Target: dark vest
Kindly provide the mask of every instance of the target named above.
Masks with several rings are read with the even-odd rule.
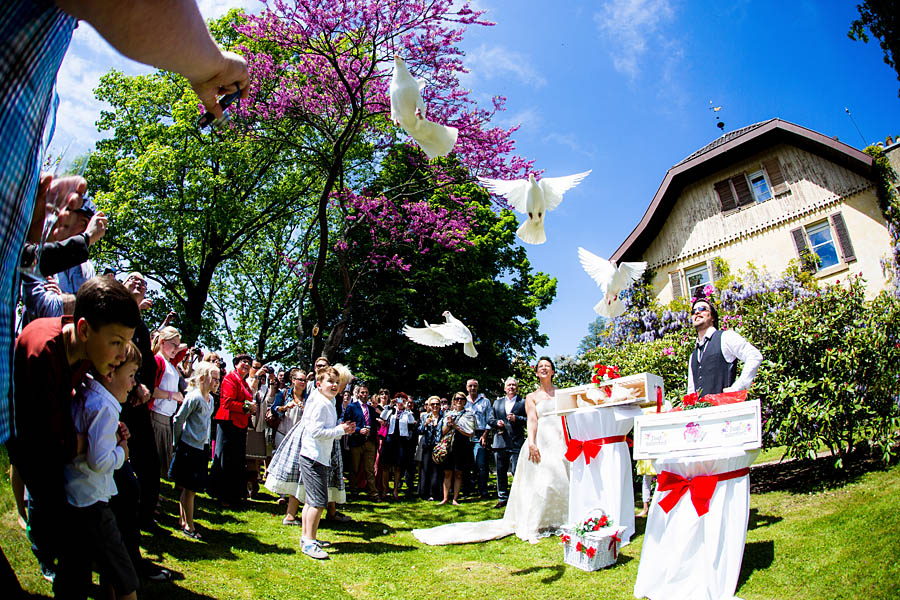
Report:
[[[725,387],[731,386],[736,379],[737,361],[730,363],[726,361],[722,352],[721,343],[722,332],[717,329],[701,348],[696,348],[691,355],[690,366],[695,390],[700,398],[708,394],[722,393]]]

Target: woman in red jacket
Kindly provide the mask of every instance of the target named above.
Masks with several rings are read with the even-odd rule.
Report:
[[[210,494],[220,500],[224,507],[246,497],[245,461],[247,432],[250,414],[256,411],[253,395],[258,384],[255,377],[249,378],[252,359],[248,354],[238,354],[233,361],[235,368],[222,379],[220,390],[220,406],[214,418],[218,421],[215,452],[210,473]]]

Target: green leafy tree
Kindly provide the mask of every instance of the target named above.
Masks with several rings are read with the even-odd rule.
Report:
[[[205,133],[197,129],[197,103],[185,78],[161,72],[131,78],[113,70],[102,78],[95,95],[113,107],[100,115],[99,129],[111,131],[111,136],[99,142],[90,160],[89,179],[100,207],[110,217],[110,231],[104,241],[102,260],[140,270],[159,283],[180,316],[179,323],[184,339],[191,344],[200,338],[206,343],[215,344],[216,319],[206,302],[217,268],[231,260],[240,260],[246,248],[264,231],[288,216],[301,214],[308,205],[309,190],[318,182],[303,172],[297,150],[260,139],[252,129],[243,126]]]
[[[358,368],[358,375],[378,384],[417,395],[445,394],[464,389],[465,380],[474,377],[480,381],[482,389],[494,394],[502,393],[502,379],[513,374],[512,364],[521,357],[533,357],[533,347],[547,344],[536,315],[555,297],[556,280],[543,273],[533,273],[524,248],[515,242],[516,217],[508,210],[496,211],[484,190],[472,183],[436,182],[434,170],[419,168],[417,149],[399,145],[383,161],[379,176],[369,187],[370,194],[390,190],[407,197],[406,208],[416,210],[420,202],[427,202],[435,213],[448,206],[458,206],[473,217],[464,239],[451,246],[430,240],[406,237],[396,241],[370,229],[358,211],[352,215],[334,270],[361,263],[356,257],[371,256],[375,246],[380,254],[400,261],[404,267],[391,270],[354,269],[355,287],[352,296],[353,306],[342,346],[347,360]],[[442,322],[445,309],[461,320],[472,330],[479,355],[475,360],[464,355],[459,345],[435,349],[414,344],[400,333],[403,325],[424,326],[423,321]],[[457,167],[448,159],[445,172],[452,174]],[[336,282],[347,275],[325,278]]]

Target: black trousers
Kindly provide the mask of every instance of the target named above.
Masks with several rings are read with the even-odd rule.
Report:
[[[146,405],[134,407],[127,404],[122,408],[121,419],[127,426],[131,435],[128,442],[129,448],[129,461],[131,465],[132,473],[140,483],[136,506],[138,513],[139,523],[145,525],[151,523],[154,518],[154,511],[158,503],[160,487],[160,465],[150,418],[150,412]],[[118,478],[116,482],[118,488]]]

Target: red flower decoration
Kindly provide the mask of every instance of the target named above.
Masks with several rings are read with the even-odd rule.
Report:
[[[560,536],[563,543],[568,543],[571,539],[572,538],[568,535],[564,534]]]
[[[606,374],[607,369],[606,365],[604,365],[599,363],[594,366],[594,367],[597,377],[601,377],[602,378],[604,374]]]
[[[581,542],[579,540],[576,545],[576,551],[581,552],[582,552],[583,548],[583,546]]]
[[[586,556],[587,554],[588,558],[592,558],[594,557],[596,553],[596,549],[593,547],[588,547],[586,551]]]
[[[604,515],[599,519],[598,524],[598,526],[603,527],[607,526],[609,521],[608,516]]]

